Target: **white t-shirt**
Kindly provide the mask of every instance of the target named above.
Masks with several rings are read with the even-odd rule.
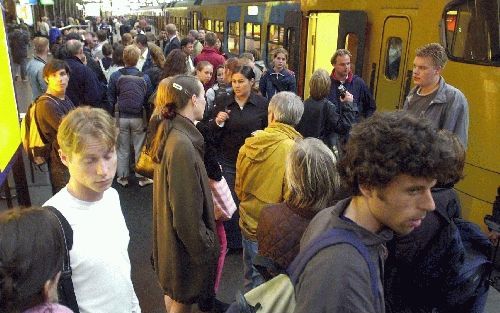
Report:
[[[73,247],[70,253],[72,272],[72,279],[79,308],[81,313],[141,313],[139,303],[131,281],[131,266],[128,252],[129,234],[121,208],[118,193],[113,187],[105,191],[102,199],[95,202],[82,201],[71,195],[65,187],[56,194],[43,205],[52,206],[58,209],[68,221],[73,230]]]

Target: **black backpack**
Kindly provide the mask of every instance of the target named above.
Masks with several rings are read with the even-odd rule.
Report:
[[[71,226],[61,212],[54,207],[50,206],[45,207],[55,215],[59,222],[64,240],[64,252],[63,267],[61,270],[61,275],[58,284],[58,295],[59,303],[71,309],[75,313],[80,313],[74,290],[72,279],[72,271],[70,261],[70,256],[69,252],[72,248],[73,244],[73,231]]]
[[[126,70],[122,68],[118,71],[122,74],[116,82],[117,99],[115,107],[115,114],[117,110],[121,113],[136,114],[141,114],[143,111],[145,102],[147,101],[147,85],[143,73],[139,71],[135,74],[128,74]]]

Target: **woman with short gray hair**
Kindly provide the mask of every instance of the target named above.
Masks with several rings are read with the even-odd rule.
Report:
[[[293,260],[299,251],[300,240],[311,219],[321,210],[333,204],[335,192],[341,183],[336,168],[337,160],[332,152],[321,140],[314,138],[307,138],[297,142],[293,147],[287,158],[285,175],[287,188],[289,192],[285,194],[284,202],[265,207],[261,212],[257,230],[258,250],[259,256],[269,259],[274,263],[274,269],[267,268],[267,274],[274,276],[285,270]]]

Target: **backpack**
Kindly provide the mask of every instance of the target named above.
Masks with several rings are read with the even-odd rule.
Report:
[[[286,313],[294,311],[296,304],[294,287],[298,282],[301,274],[307,264],[320,250],[337,244],[346,243],[352,245],[362,256],[365,260],[369,269],[371,280],[371,289],[375,299],[377,299],[378,312],[382,312],[382,302],[381,293],[379,290],[379,279],[376,266],[371,259],[367,249],[354,232],[348,230],[336,228],[332,228],[309,244],[307,247],[298,254],[290,265],[285,274],[280,274],[272,279],[251,290],[244,295],[238,293],[236,302],[231,305],[227,312],[232,313],[240,312],[243,313]]]
[[[135,74],[128,74],[125,68],[117,70],[122,74],[118,79],[116,83],[117,99],[115,107],[115,115],[117,112],[124,113],[133,114],[137,115],[142,113],[147,94],[147,85],[143,73],[139,71]]]
[[[50,96],[42,95],[30,104],[24,117],[21,122],[20,128],[23,147],[31,162],[32,162],[36,165],[42,165],[47,162],[50,155],[51,144],[44,138],[39,129],[37,120],[36,119],[36,109],[37,101],[42,97],[46,97],[53,100]]]
[[[492,249],[492,245],[490,241],[477,225],[473,223],[457,217],[451,218],[439,210],[436,211],[446,220],[448,224],[443,230],[440,240],[444,237],[450,241],[449,248],[453,257],[449,266],[446,277],[443,278],[441,289],[443,292],[443,297],[440,302],[439,312],[466,312],[475,313],[483,312],[486,302],[489,285],[488,278],[492,270],[492,265],[489,259]]]
[[[45,208],[54,214],[60,224],[61,230],[64,240],[64,247],[63,266],[58,284],[58,297],[59,303],[71,309],[75,313],[79,313],[79,309],[72,280],[72,270],[70,262],[70,256],[69,252],[72,248],[73,244],[73,231],[71,226],[61,212],[54,207],[50,206],[46,206]]]

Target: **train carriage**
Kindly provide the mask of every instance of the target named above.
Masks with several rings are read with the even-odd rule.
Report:
[[[316,68],[333,69],[329,59],[337,48],[348,48],[352,53],[353,71],[364,79],[373,93],[380,111],[401,109],[407,94],[412,86],[412,69],[416,48],[431,42],[440,42],[445,46],[450,59],[443,73],[445,80],[462,91],[469,101],[470,124],[465,177],[456,187],[461,199],[464,217],[481,225],[484,215],[490,213],[500,184],[500,159],[498,155],[500,109],[498,103],[500,91],[499,0],[404,0],[348,1],[307,0],[295,1],[264,1],[199,0],[174,2],[163,8],[165,22],[176,23],[182,36],[190,29],[206,29],[218,33],[223,43],[223,49],[229,55],[236,55],[253,48],[260,50],[263,60],[269,61],[273,49],[282,46],[290,52],[289,66],[297,75],[299,94],[308,97],[308,81]]]

